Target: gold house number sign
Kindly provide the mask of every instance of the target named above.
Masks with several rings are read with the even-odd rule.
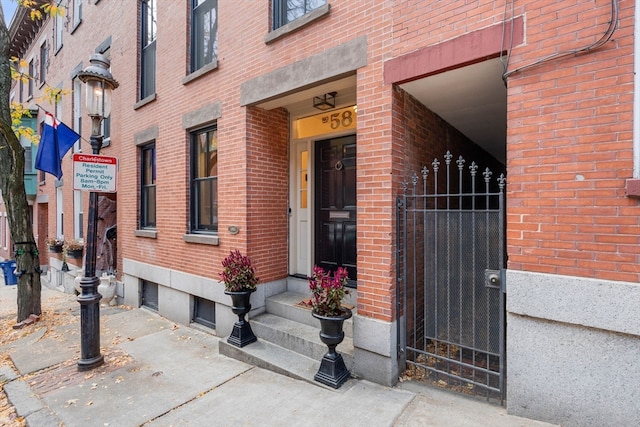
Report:
[[[344,130],[356,129],[356,121],[357,116],[356,107],[352,106],[308,117],[303,118],[296,120],[295,125],[297,138],[301,139]]]

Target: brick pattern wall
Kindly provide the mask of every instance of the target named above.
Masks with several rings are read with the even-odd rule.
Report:
[[[286,109],[277,109],[269,111],[255,107],[247,107],[247,114],[247,221],[247,250],[251,258],[260,267],[259,276],[262,282],[266,282],[286,277],[288,266],[288,157],[289,135],[289,116]]]
[[[631,1],[619,1],[618,27],[611,41],[595,51],[558,58],[513,74],[508,79],[508,127],[507,131],[508,207],[507,221],[509,268],[521,270],[636,282],[640,281],[640,250],[640,209],[638,201],[625,197],[625,180],[632,178],[633,40],[635,3]],[[394,9],[394,56],[412,52],[422,47],[453,40],[466,33],[500,23],[504,18],[525,17],[525,42],[514,46],[509,58],[508,70],[515,70],[535,63],[548,56],[584,47],[598,40],[604,33],[611,19],[611,2],[578,2],[529,1],[506,7],[485,2],[396,2]],[[465,58],[458,58],[461,65]]]
[[[596,51],[549,61],[509,77],[508,82],[508,241],[509,269],[636,282],[640,281],[640,207],[638,201],[625,197],[625,180],[632,177],[633,61],[634,1],[620,1],[619,26],[612,40]],[[551,54],[588,45],[598,39],[604,32],[610,19],[610,2],[580,2],[549,2],[535,2],[536,9],[526,8],[527,44],[514,49],[510,70],[522,67]]]

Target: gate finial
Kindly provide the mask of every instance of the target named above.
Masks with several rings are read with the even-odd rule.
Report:
[[[503,192],[504,189],[506,184],[506,178],[503,172],[501,174],[497,179],[500,192]]]
[[[412,183],[414,188],[416,187],[418,180],[418,175],[414,172],[412,176]]]
[[[476,161],[472,161],[471,165],[469,166],[470,172],[472,177],[475,177],[477,172],[478,166],[475,162]]]
[[[460,171],[462,171],[464,166],[465,162],[464,158],[460,155],[457,161],[456,162]]]
[[[439,168],[440,163],[438,159],[436,158],[434,158],[434,162],[433,160],[432,164],[434,172],[437,172]]]
[[[487,184],[489,182],[492,175],[492,174],[491,170],[487,167],[483,173],[484,179]]]
[[[448,166],[450,164],[453,157],[453,156],[448,149],[445,155],[444,154],[445,162]]]

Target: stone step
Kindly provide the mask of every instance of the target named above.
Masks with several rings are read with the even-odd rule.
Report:
[[[319,329],[319,320],[313,317],[309,308],[298,305],[302,300],[309,298],[309,295],[302,294],[288,291],[269,297],[266,301],[266,312],[277,316]],[[353,317],[344,322],[344,327],[345,337],[353,338]],[[355,316],[355,307],[352,310]]]
[[[296,293],[305,295],[307,297],[311,297],[311,292],[309,288],[309,283],[307,279],[293,276],[289,276],[287,279],[287,287],[288,291]]]
[[[288,288],[300,290],[300,292],[287,291],[270,297],[266,300],[266,312],[249,319],[253,332],[259,340],[241,348],[231,345],[225,341],[220,341],[220,353],[244,362],[327,388],[327,386],[314,380],[323,356],[328,350],[319,337],[320,321],[312,316],[310,308],[298,305],[301,301],[310,298],[310,292],[304,292],[305,281],[301,279],[288,278]],[[341,354],[347,369],[353,370],[353,341],[352,337],[353,325],[352,318],[344,322],[345,339],[337,347],[337,352]],[[299,286],[291,286],[292,281],[297,282]]]
[[[320,362],[262,339],[258,338],[258,341],[241,348],[229,344],[224,340],[219,341],[219,352],[224,355],[244,362],[259,367],[300,380],[306,381],[310,383],[331,390],[335,390],[313,379],[320,366]],[[348,387],[342,387],[343,391]]]
[[[255,335],[260,339],[268,341],[286,349],[301,354],[314,360],[320,361],[323,356],[328,350],[326,345],[320,340],[319,333],[319,327],[314,327],[287,319],[270,313],[265,313],[251,319],[250,323]],[[337,350],[342,355],[347,368],[351,369],[353,365],[353,342],[352,338],[346,336],[342,343],[338,345]]]

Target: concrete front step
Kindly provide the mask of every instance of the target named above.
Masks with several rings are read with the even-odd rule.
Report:
[[[326,345],[320,340],[318,327],[314,327],[297,322],[269,313],[265,313],[250,320],[250,322],[255,335],[261,339],[274,343],[281,347],[295,352],[301,354],[314,360],[320,361],[328,349]],[[352,338],[346,336],[342,343],[338,345],[337,351],[343,355],[344,362],[348,369],[353,368],[353,342]]]
[[[319,338],[320,322],[311,315],[311,310],[296,304],[310,296],[290,291],[269,297],[266,302],[266,312],[249,319],[253,332],[257,336],[258,341],[241,348],[228,344],[225,340],[220,342],[220,353],[238,360],[298,379],[304,380],[326,388],[326,386],[313,379],[319,368],[322,358],[328,349]],[[352,318],[344,322],[345,339],[336,349],[342,356],[348,370],[353,370],[353,341],[352,337],[353,325]]]
[[[311,309],[296,305],[303,300],[309,298],[309,295],[302,294],[291,292],[285,292],[269,297],[266,301],[266,311],[277,316],[319,329],[319,321],[311,315]],[[344,322],[343,329],[346,337],[353,338],[353,317]],[[352,311],[355,316],[355,307]]]
[[[273,371],[274,372],[313,384],[330,390],[334,389],[314,380],[314,377],[320,367],[320,362],[295,352],[291,351],[259,338],[258,341],[241,348],[229,344],[224,340],[219,341],[219,353],[249,364]]]

